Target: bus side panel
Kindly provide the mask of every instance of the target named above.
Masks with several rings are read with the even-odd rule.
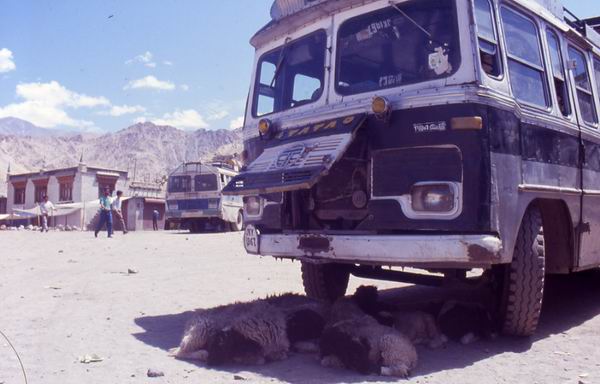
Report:
[[[583,224],[581,227],[581,251],[578,263],[578,269],[586,269],[595,267],[600,265],[600,140],[589,135],[583,142],[585,149],[585,162],[583,170],[583,184],[585,192],[583,200]]]
[[[580,185],[578,162],[579,151],[577,131],[569,132],[568,128],[562,132],[540,124],[524,123],[515,112],[490,107],[488,112],[491,136],[492,190],[492,224],[500,234],[503,241],[502,261],[507,262],[512,260],[512,254],[523,215],[531,203],[537,199],[560,201],[564,203],[572,220],[559,224],[569,226],[566,230],[571,232],[573,224],[578,222],[580,209],[580,195],[576,193]],[[573,248],[571,254],[561,260],[560,270],[573,268]]]

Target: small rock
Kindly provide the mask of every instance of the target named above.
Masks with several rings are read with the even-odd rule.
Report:
[[[92,355],[87,355],[79,357],[79,362],[85,364],[87,364],[99,362],[103,361],[103,358],[95,354],[90,354]]]
[[[61,254],[65,252],[63,250],[59,250],[58,253]]]
[[[130,274],[136,274],[139,272],[137,271],[138,270],[132,269],[131,268],[127,270],[127,273]]]
[[[234,375],[234,380],[241,381],[245,381],[246,379],[245,377],[238,375]]]
[[[160,377],[164,376],[164,373],[161,371],[156,370],[152,369],[148,369],[147,374],[148,377]]]

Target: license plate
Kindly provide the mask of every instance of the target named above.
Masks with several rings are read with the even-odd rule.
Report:
[[[244,235],[244,245],[247,253],[254,254],[259,254],[259,234],[256,228],[252,225],[248,225],[245,230]]]

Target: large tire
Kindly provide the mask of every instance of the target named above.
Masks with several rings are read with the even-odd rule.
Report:
[[[331,302],[345,295],[348,286],[350,273],[346,266],[338,264],[314,264],[306,262],[302,262],[301,271],[302,269],[302,278],[305,291],[308,297]]]
[[[236,220],[236,222],[230,223],[231,230],[234,231],[241,231],[243,230],[244,222],[243,212],[241,211],[239,211]]]
[[[535,206],[531,206],[524,215],[518,235],[513,255],[512,263],[503,267],[501,276],[503,281],[501,290],[500,311],[502,332],[507,335],[518,336],[531,336],[537,328],[542,306],[545,276],[545,254],[542,221],[540,210]]]
[[[205,230],[206,223],[202,221],[198,220],[193,220],[189,222],[189,229],[191,233],[196,234],[204,232]]]

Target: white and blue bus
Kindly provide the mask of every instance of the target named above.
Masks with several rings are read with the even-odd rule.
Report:
[[[181,228],[188,229],[194,233],[212,229],[224,230],[229,228],[235,231],[243,230],[243,203],[241,197],[231,196],[221,196],[221,190],[232,178],[238,174],[231,166],[221,163],[204,164],[199,162],[189,162],[181,165],[170,174],[168,179],[166,220],[168,224]]]
[[[244,127],[246,168],[223,190],[226,194],[243,195],[246,228],[244,242],[248,253],[301,260],[305,290],[309,295],[331,300],[345,293],[350,275],[380,279],[437,284],[467,280],[467,270],[484,268],[483,281],[493,289],[496,315],[505,334],[529,335],[536,329],[541,309],[545,276],[597,268],[600,264],[600,37],[597,20],[579,20],[565,11],[559,0],[275,0],[271,21],[250,40],[257,53]],[[436,278],[383,267],[414,267],[438,273]]]

